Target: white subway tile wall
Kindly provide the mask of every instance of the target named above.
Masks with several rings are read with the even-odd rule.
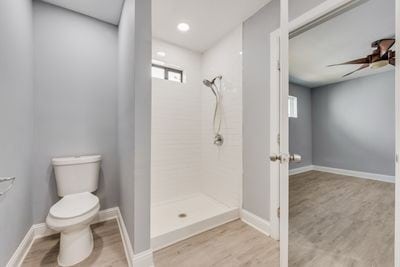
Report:
[[[242,43],[242,27],[240,27],[202,54],[193,52],[158,40],[153,40],[153,57],[157,60],[157,51],[165,51],[166,56],[162,58],[166,65],[177,66],[184,70],[184,84],[178,83],[153,78],[152,95],[152,205],[157,204],[199,193],[205,194],[229,207],[240,207],[242,191]],[[201,84],[203,79],[211,79],[218,75],[222,75],[223,112],[221,133],[225,141],[223,146],[218,147],[213,144],[213,137],[212,121],[215,102],[215,98],[210,89]]]

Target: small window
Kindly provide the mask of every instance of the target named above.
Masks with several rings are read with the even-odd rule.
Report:
[[[152,65],[152,77],[154,78],[158,78],[166,80],[178,82],[183,83],[183,72],[182,70],[174,69],[169,67],[153,64]]]
[[[289,118],[296,118],[298,117],[297,110],[297,97],[293,96],[289,96],[288,101],[288,112]]]
[[[164,79],[165,77],[165,69],[163,68],[158,67],[153,65],[152,68],[152,77],[157,78]]]

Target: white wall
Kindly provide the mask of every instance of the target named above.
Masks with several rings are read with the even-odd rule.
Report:
[[[231,33],[226,36],[211,48],[206,51],[203,56],[202,67],[203,78],[211,79],[219,75],[223,75],[222,84],[222,95],[223,111],[221,133],[224,138],[224,144],[219,147],[213,144],[214,137],[213,126],[213,116],[215,104],[215,98],[210,89],[203,86],[201,99],[202,107],[202,131],[201,137],[202,159],[202,190],[207,194],[227,205],[233,207],[238,207],[241,205],[242,171],[242,57],[241,53],[242,49],[242,27],[241,25]]]
[[[200,172],[201,166],[201,142],[200,138],[201,126],[201,92],[201,55],[197,53],[164,42],[153,38],[153,58],[164,62],[169,66],[175,66],[184,70],[185,82],[181,83],[154,78],[152,80],[152,165],[151,169],[152,175],[152,203],[178,198],[198,192],[201,176]],[[156,55],[160,51],[165,52],[166,56],[162,58]]]

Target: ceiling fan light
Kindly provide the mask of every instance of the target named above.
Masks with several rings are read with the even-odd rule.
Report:
[[[376,69],[381,68],[389,64],[389,61],[387,60],[379,60],[381,61],[377,61],[370,64],[370,68],[372,69]]]

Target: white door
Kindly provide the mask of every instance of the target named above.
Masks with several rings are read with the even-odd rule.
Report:
[[[288,194],[289,184],[289,162],[296,162],[301,160],[301,155],[290,154],[289,147],[289,138],[288,103],[289,97],[288,90],[288,86],[281,86],[287,79],[281,69],[280,55],[279,51],[280,45],[280,31],[272,32],[270,37],[271,43],[271,49],[270,53],[271,57],[270,74],[270,157],[269,161],[270,171],[271,216],[271,237],[281,242],[281,267],[287,266],[288,250],[288,241],[289,213],[288,209],[289,205],[289,198]]]

